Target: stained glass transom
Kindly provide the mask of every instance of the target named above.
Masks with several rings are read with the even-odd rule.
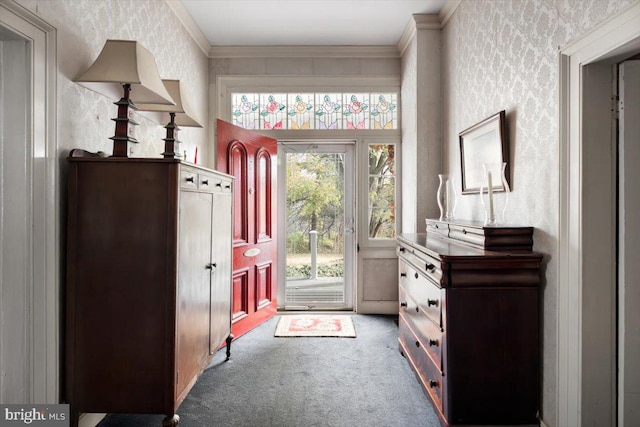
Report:
[[[232,123],[242,128],[267,130],[278,129],[290,129],[294,130],[307,129],[329,130],[340,129],[372,129],[379,130],[398,129],[398,106],[397,93],[334,93],[330,92],[312,93],[299,92],[301,93],[232,93]]]

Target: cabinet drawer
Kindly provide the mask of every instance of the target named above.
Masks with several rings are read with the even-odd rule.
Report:
[[[444,368],[441,355],[443,343],[442,340],[443,335],[439,327],[431,321],[411,297],[408,295],[401,285],[399,289],[400,309],[400,313],[416,334],[418,340],[439,369],[444,372]]]
[[[400,259],[402,259],[423,275],[433,281],[436,285],[440,286],[442,279],[442,270],[440,261],[424,253],[414,250],[414,249],[400,246],[397,250],[397,253]]]
[[[216,188],[216,183],[220,183],[221,179],[207,174],[198,174],[198,188],[205,191],[212,190]]]
[[[401,345],[405,352],[405,356],[409,359],[411,365],[418,376],[429,396],[440,412],[443,412],[442,397],[442,390],[444,386],[444,377],[439,369],[431,360],[423,349],[419,341],[405,320],[401,313],[399,324],[399,340]]]
[[[186,170],[182,170],[180,173],[180,187],[183,188],[196,189],[198,185],[198,174],[192,171]]]
[[[399,284],[416,303],[419,310],[424,313],[437,325],[442,329],[444,328],[442,317],[442,305],[444,301],[444,290],[438,287],[411,265],[406,262],[402,259],[399,260],[399,271],[400,277]]]

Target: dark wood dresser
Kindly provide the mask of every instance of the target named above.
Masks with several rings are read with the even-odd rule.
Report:
[[[230,347],[231,309],[232,177],[174,159],[150,159],[69,157],[66,310],[66,359],[65,396],[76,421],[79,412],[166,414],[163,425],[176,425],[180,419],[175,412],[214,354],[225,341]]]
[[[481,223],[427,221],[427,233],[398,235],[399,277],[399,347],[417,376],[440,418],[442,425],[539,425],[538,415],[540,395],[540,319],[539,294],[541,254],[531,252],[533,228],[529,227],[483,227]]]

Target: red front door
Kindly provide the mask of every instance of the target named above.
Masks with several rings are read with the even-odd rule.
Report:
[[[276,294],[277,277],[276,202],[276,159],[277,145],[276,140],[218,120],[217,125],[217,169],[235,177],[234,200],[233,261],[233,295],[232,332],[235,338],[242,335],[276,314],[277,307]]]

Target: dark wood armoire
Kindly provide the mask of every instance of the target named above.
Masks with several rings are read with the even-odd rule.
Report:
[[[75,416],[81,412],[165,414],[164,425],[178,424],[177,409],[215,353],[226,340],[229,350],[231,325],[232,205],[233,177],[175,159],[154,159],[77,157],[69,156],[66,309],[66,349],[65,398]]]

